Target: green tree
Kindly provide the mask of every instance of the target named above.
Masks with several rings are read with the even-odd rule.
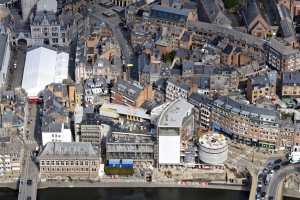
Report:
[[[235,7],[239,5],[239,0],[222,0],[224,1],[224,5],[226,9],[230,9]]]

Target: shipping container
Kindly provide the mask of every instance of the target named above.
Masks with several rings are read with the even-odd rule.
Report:
[[[122,158],[121,163],[122,168],[133,168],[133,160],[131,159],[123,159]]]
[[[113,168],[119,168],[121,163],[120,159],[109,159],[107,162],[107,166]]]

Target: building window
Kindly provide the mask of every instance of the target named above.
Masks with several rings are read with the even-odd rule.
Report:
[[[58,28],[56,27],[52,27],[52,31],[54,32],[58,31]]]
[[[33,28],[33,31],[38,32],[40,31],[40,28]]]

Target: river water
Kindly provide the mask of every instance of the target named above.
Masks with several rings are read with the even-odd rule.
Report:
[[[50,189],[45,189],[39,190],[38,195],[38,200],[244,200],[248,199],[249,192],[239,191],[209,189],[181,188],[108,188],[52,188]],[[0,200],[17,200],[17,192],[13,190],[5,189],[0,189]],[[297,200],[290,198],[286,198],[283,200]]]

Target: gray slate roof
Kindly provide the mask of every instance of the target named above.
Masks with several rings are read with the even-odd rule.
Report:
[[[296,72],[284,72],[282,76],[282,84],[285,85],[300,85],[300,72],[298,71]]]
[[[277,111],[275,110],[277,109],[262,108],[252,105],[245,104],[232,99],[231,97],[227,96],[222,96],[220,97],[214,101],[214,105],[216,106],[225,108],[226,110],[230,110],[233,112],[247,116],[254,117],[265,117],[274,119],[274,123],[275,122],[279,120],[279,116]]]
[[[54,158],[55,159],[59,158],[64,159],[97,159],[98,157],[96,153],[91,144],[92,143],[78,142],[74,142],[70,143],[64,142],[49,142],[43,150],[39,158],[40,160],[45,159],[50,159]]]
[[[1,70],[5,54],[7,42],[7,38],[8,38],[6,34],[0,34],[0,72],[2,69]]]
[[[260,11],[257,4],[256,0],[248,0],[248,1],[245,14],[246,25],[248,26],[257,16],[261,15]]]
[[[186,9],[180,9],[168,7],[163,7],[159,5],[153,5],[151,8],[150,13],[150,17],[162,20],[177,22],[185,22],[189,13],[190,10]]]

